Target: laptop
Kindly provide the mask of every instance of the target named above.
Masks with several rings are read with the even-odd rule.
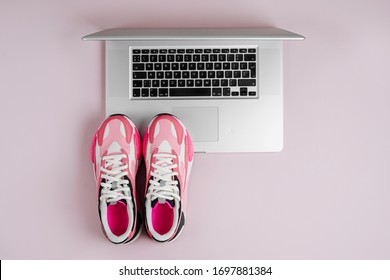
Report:
[[[102,31],[85,36],[83,40],[105,40],[106,102],[106,115],[121,113],[130,117],[142,134],[153,117],[161,113],[170,113],[179,118],[187,128],[192,136],[195,152],[212,153],[256,152],[277,152],[283,150],[283,105],[282,44],[283,40],[300,40],[305,38],[301,35],[277,28],[211,29],[114,29]]]

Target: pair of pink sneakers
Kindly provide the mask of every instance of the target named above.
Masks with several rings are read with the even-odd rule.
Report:
[[[144,211],[145,227],[149,236],[160,243],[174,240],[182,231],[185,221],[188,183],[194,155],[191,137],[182,123],[174,116],[167,114],[162,114],[154,117],[147,129],[141,145],[140,134],[132,121],[126,115],[113,115],[107,118],[100,126],[94,137],[91,148],[91,155],[98,191],[98,208],[102,229],[109,240],[115,244],[133,242],[141,233],[142,224],[141,211]],[[146,170],[146,186],[144,196],[144,207],[137,198],[136,175],[141,159],[141,154],[143,154]]]

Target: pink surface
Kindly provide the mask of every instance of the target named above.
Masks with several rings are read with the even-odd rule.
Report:
[[[172,258],[187,259],[390,259],[390,124],[390,39],[388,35],[390,2],[386,0],[358,1],[312,1],[308,0],[282,1],[242,0],[150,1],[61,1],[57,0],[19,1],[2,0],[0,4],[0,65],[1,121],[0,152],[1,156],[0,259],[168,259]],[[195,155],[190,186],[186,228],[178,239],[169,244],[159,244],[150,240],[144,232],[136,242],[118,247],[107,241],[100,229],[95,186],[89,155],[89,146],[97,128],[104,118],[104,81],[103,44],[96,42],[83,42],[80,38],[84,35],[107,28],[126,27],[156,27],[245,27],[272,26],[284,28],[305,35],[306,41],[285,43],[284,63],[285,115],[285,147],[282,153]],[[14,209],[15,201],[22,206],[11,212],[6,209]]]

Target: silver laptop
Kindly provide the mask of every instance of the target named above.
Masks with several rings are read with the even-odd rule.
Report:
[[[117,29],[107,30],[84,36],[84,40],[105,40],[106,94],[106,115],[120,113],[128,115],[137,126],[142,134],[153,117],[161,113],[169,113],[178,117],[188,129],[193,139],[195,152],[217,153],[222,152],[274,152],[281,151],[283,147],[283,110],[282,41],[305,39],[300,35],[278,28],[254,28],[250,29]]]

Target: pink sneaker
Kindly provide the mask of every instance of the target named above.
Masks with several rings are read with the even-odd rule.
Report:
[[[187,203],[188,183],[194,155],[191,137],[185,127],[176,117],[166,114],[162,114],[155,117],[149,125],[143,140],[143,153],[146,166],[146,170],[145,211],[146,211],[145,220],[146,229],[150,237],[160,242],[165,242],[174,240],[181,232],[185,223],[185,218]]]
[[[138,130],[128,117],[121,115],[112,115],[103,122],[96,133],[93,140],[91,150],[91,159],[93,164],[99,199],[98,204],[99,215],[103,232],[110,241],[117,244],[130,242],[135,240],[140,234],[141,223],[136,196],[136,173],[139,165],[141,154],[141,143]]]

